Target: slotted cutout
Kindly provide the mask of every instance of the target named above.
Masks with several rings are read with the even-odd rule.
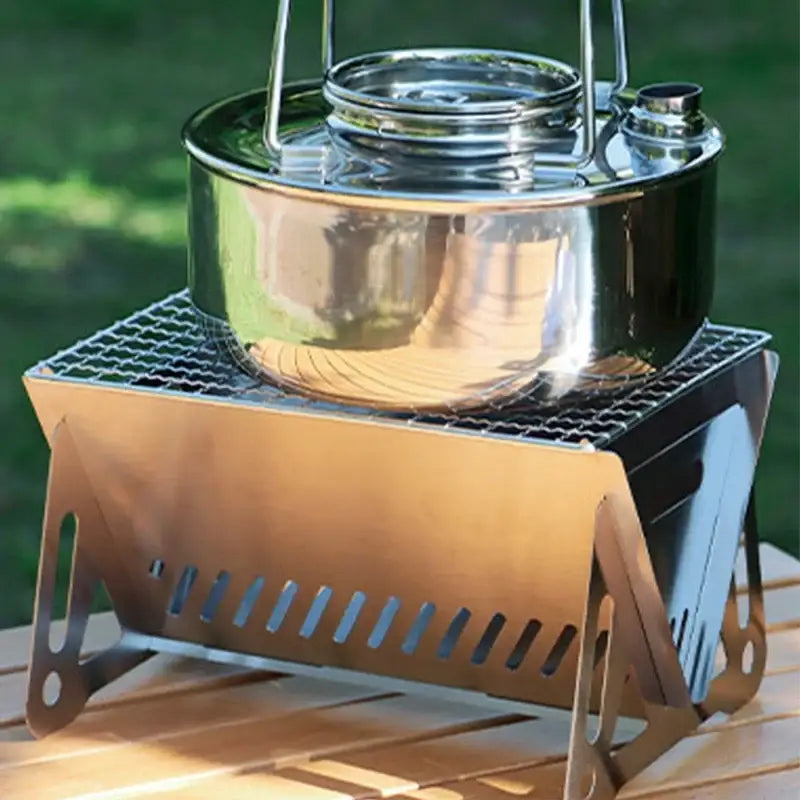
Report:
[[[702,659],[701,674],[703,682],[703,698],[707,694],[708,688],[708,682],[712,679],[714,666],[713,662],[715,655],[715,650],[707,645],[703,653]]]
[[[555,674],[563,660],[577,634],[577,630],[575,626],[571,625],[567,625],[562,630],[541,668],[541,674],[547,678]]]
[[[334,634],[333,639],[337,644],[341,644],[345,642],[350,635],[356,623],[366,601],[366,595],[361,591],[356,591],[352,596],[350,601]]]
[[[304,638],[310,638],[315,631],[333,593],[331,587],[323,586],[319,590],[300,629],[300,635]]]
[[[421,606],[420,611],[400,649],[409,656],[415,652],[424,633],[428,627],[436,611],[436,607],[433,603],[427,602]]]
[[[233,620],[233,624],[238,627],[243,628],[247,623],[251,615],[262,590],[265,582],[263,577],[257,576],[247,589],[235,614]]]
[[[370,636],[367,643],[370,648],[375,649],[381,645],[385,638],[400,606],[400,600],[392,595],[386,603]]]
[[[165,565],[162,559],[157,558],[152,561],[150,566],[148,570],[148,574],[153,578],[160,579],[163,575]]]
[[[437,656],[441,659],[446,659],[450,657],[468,622],[471,616],[471,612],[463,606],[455,615],[446,632],[442,640],[438,649]]]
[[[599,712],[587,715],[585,735],[587,740],[590,744],[595,744],[601,734],[602,728],[612,709],[608,708],[610,671],[612,667],[610,660],[611,653],[609,648],[610,636],[610,629],[601,629],[596,635],[593,654],[593,666],[596,672],[595,679],[599,681],[601,687]],[[614,603],[611,595],[605,594],[598,608],[598,620],[608,620],[609,624],[613,624],[614,616]]]
[[[298,584],[291,580],[286,582],[277,602],[267,623],[266,628],[269,632],[273,633],[277,632],[282,624],[298,590]]]
[[[706,636],[706,625],[704,621],[701,625],[697,645],[695,649],[692,661],[689,684],[693,691],[694,691],[698,678],[702,678],[703,674],[700,669],[701,663],[709,661],[705,657],[705,653],[704,649]]]
[[[204,622],[210,622],[215,616],[230,582],[230,573],[224,570],[219,573],[212,586],[200,614],[201,618]]]
[[[682,613],[677,637],[675,641],[676,649],[680,652],[683,642],[689,615],[688,609],[685,609]]]
[[[513,672],[521,666],[542,626],[541,622],[536,619],[529,620],[514,647],[506,662],[506,667]]]
[[[52,610],[52,619],[61,619],[65,618],[68,605],[69,592],[75,554],[75,545],[78,523],[74,512],[69,512],[61,519],[58,535],[58,551],[54,581],[54,590]],[[67,625],[61,626],[61,631],[50,624],[49,633],[49,648],[53,654],[60,652],[64,646],[66,638]]]
[[[476,665],[481,665],[485,663],[500,633],[506,622],[505,616],[500,613],[496,613],[489,622],[471,657],[471,662]]]
[[[176,616],[180,615],[184,607],[198,574],[198,569],[194,566],[190,565],[185,567],[179,579],[174,591],[168,610],[169,614]]]

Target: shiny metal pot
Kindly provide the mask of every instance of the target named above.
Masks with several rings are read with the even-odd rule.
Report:
[[[618,75],[613,85],[593,80],[590,0],[582,0],[583,60],[580,71],[550,59],[508,52],[440,49],[377,53],[333,64],[331,31],[326,28],[323,83],[283,85],[282,67],[289,1],[281,0],[269,88],[221,101],[197,113],[185,127],[184,141],[190,157],[190,291],[210,330],[226,331],[244,368],[295,391],[338,402],[397,409],[470,408],[507,401],[526,391],[547,403],[577,390],[609,386],[650,374],[678,358],[705,322],[713,292],[716,160],[722,149],[722,134],[700,109],[700,88],[690,84],[660,84],[635,92],[628,89],[621,1],[614,2]]]

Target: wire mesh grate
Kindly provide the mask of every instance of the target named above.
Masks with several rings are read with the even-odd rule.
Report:
[[[713,374],[764,347],[771,337],[763,332],[709,324],[680,362],[651,378],[617,389],[569,397],[548,408],[523,395],[507,406],[470,414],[402,414],[365,408],[346,407],[293,395],[246,374],[226,350],[208,336],[185,290],[157,302],[36,365],[27,374],[34,377],[49,377],[60,380],[229,400],[233,402],[268,404],[273,406],[310,409],[318,412],[364,416],[409,424],[467,430],[487,435],[575,444],[585,441],[601,448],[693,386],[709,379]]]

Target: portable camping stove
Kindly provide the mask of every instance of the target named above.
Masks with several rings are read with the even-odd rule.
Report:
[[[612,798],[621,786],[711,714],[738,708],[756,692],[763,673],[766,649],[752,481],[777,367],[767,334],[710,325],[678,365],[645,382],[564,403],[546,412],[524,402],[468,417],[398,415],[326,405],[286,394],[249,378],[207,340],[185,292],[171,296],[32,368],[24,381],[52,450],[38,584],[27,714],[33,733],[44,735],[70,723],[93,693],[155,652],[166,651],[417,691],[468,693],[571,710],[573,722],[564,797]],[[65,645],[56,653],[48,644],[61,521],[72,512],[77,518]],[[95,589],[103,583],[124,632],[116,645],[83,661],[79,653]],[[732,573],[742,530],[747,558],[750,602],[749,622],[740,629]],[[620,714],[644,720],[643,733],[620,747],[613,734]],[[45,702],[44,682],[55,672],[62,687],[56,702]],[[589,740],[586,723],[598,712],[598,734]],[[725,663],[714,659],[721,639]]]

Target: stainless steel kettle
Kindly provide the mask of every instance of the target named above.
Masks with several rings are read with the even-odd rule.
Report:
[[[334,59],[332,0],[323,1],[322,81],[283,85],[283,69],[290,0],[280,0],[268,87],[214,103],[191,117],[182,134],[190,162],[190,291],[198,312],[225,340],[244,368],[293,391],[341,403],[396,409],[466,409],[507,402],[524,393],[547,403],[590,386],[593,391],[650,375],[677,359],[704,325],[713,290],[717,159],[723,148],[723,133],[701,110],[701,88],[693,84],[667,83],[629,90],[622,0],[613,0],[616,64],[615,81],[594,80],[591,0],[581,0],[581,69],[541,56],[493,50],[413,49],[368,54],[337,63]]]

